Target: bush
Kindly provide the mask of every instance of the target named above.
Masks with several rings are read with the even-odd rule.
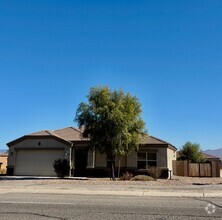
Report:
[[[55,171],[57,175],[57,177],[62,178],[63,178],[67,175],[69,174],[69,168],[70,170],[69,161],[66,159],[58,159],[54,161],[53,166]]]
[[[120,180],[131,180],[133,178],[133,174],[127,171],[125,173],[124,172],[120,178]]]
[[[134,177],[130,180],[133,181],[155,181],[155,179],[153,177],[144,175],[138,175]]]
[[[148,169],[147,167],[147,172],[149,176],[153,177],[155,179],[159,178],[161,174],[161,168],[157,167],[149,167]]]

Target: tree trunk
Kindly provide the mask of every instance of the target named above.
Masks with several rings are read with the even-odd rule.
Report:
[[[113,157],[111,162],[112,164],[111,168],[112,170],[112,180],[115,181],[116,180],[115,177],[115,157]]]
[[[119,158],[118,165],[118,180],[120,177],[120,167],[121,163],[120,165],[121,161]]]

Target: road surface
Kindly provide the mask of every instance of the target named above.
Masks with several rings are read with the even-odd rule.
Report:
[[[0,203],[0,220],[7,220],[14,219],[29,220],[34,219],[38,220],[69,219],[76,219],[80,220],[85,219],[115,219],[119,220],[124,219],[142,220],[145,219],[171,220],[175,219],[182,220],[194,220],[222,219],[222,198],[190,198],[156,197],[105,196],[81,195],[46,194],[39,194],[7,193],[5,194],[1,194]]]

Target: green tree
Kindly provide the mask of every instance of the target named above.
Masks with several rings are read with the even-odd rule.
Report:
[[[115,181],[115,172],[114,174],[115,160],[115,156],[123,156],[128,154],[133,151],[138,149],[140,136],[145,134],[144,123],[141,117],[141,105],[136,97],[132,96],[128,93],[126,94],[121,90],[111,90],[107,87],[92,87],[87,97],[88,101],[87,103],[81,102],[77,110],[75,120],[78,123],[79,127],[84,127],[83,136],[90,139],[90,143],[93,148],[101,153],[106,153],[111,158],[112,177]]]
[[[203,157],[201,149],[199,144],[193,143],[192,143],[188,141],[183,147],[182,145],[182,149],[180,151],[180,155],[178,159],[179,160],[185,160],[189,161],[193,163],[197,163],[204,162],[204,157]]]

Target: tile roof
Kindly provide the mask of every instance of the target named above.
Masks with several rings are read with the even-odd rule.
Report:
[[[82,132],[80,129],[72,127],[67,127],[65,128],[64,128],[52,131],[47,130],[41,131],[34,133],[29,134],[28,136],[39,136],[37,135],[44,136],[56,136],[67,141],[83,141],[88,139],[83,138],[82,133]],[[145,137],[141,137],[141,144],[145,144],[164,145],[162,144],[172,145],[167,142],[153,136],[147,135],[143,136]]]
[[[141,144],[150,144],[157,145],[161,145],[165,144],[163,145],[168,145],[175,149],[176,151],[177,149],[177,148],[171,144],[165,141],[160,139],[153,136],[147,135],[145,135],[145,136],[141,138]]]
[[[26,135],[21,138],[17,139],[16,140],[9,143],[8,143],[9,145],[14,143],[15,141],[23,139],[26,137],[30,137],[45,136],[54,137],[61,140],[71,144],[71,142],[78,141],[86,141],[89,139],[83,138],[82,133],[82,131],[76,128],[72,127],[66,127],[66,128],[55,130],[54,131],[50,130],[45,130],[33,133]],[[153,136],[146,135],[143,137],[141,137],[141,144],[145,144],[162,145],[167,145],[171,147],[175,150],[177,149],[172,145],[167,142],[157,138]]]
[[[54,133],[60,137],[68,141],[79,141],[88,140],[84,138],[83,139],[82,133],[79,129],[72,127],[68,127],[66,128],[61,129],[57,130],[54,130],[53,133]]]
[[[72,127],[66,127],[66,128],[55,130],[54,131],[50,130],[45,130],[33,133],[26,135],[27,136],[55,136],[64,140],[69,141],[78,141],[87,140],[82,137],[82,133],[79,129]]]
[[[26,135],[27,136],[55,136],[62,139],[70,142],[73,141],[83,141],[88,139],[83,138],[82,133],[79,129],[72,127],[67,127],[65,128],[64,128],[56,130],[45,130],[33,133]]]
[[[25,136],[52,136],[52,135],[49,130],[42,130],[44,131],[34,132],[36,133],[31,133]]]
[[[24,136],[29,137],[37,136],[35,137],[40,136],[45,136],[54,137],[62,140],[67,142],[71,142],[65,138],[61,136],[60,136],[53,131],[49,130],[44,130],[42,131],[41,131],[33,133],[26,135]]]
[[[211,155],[207,154],[202,152],[203,157],[206,159],[219,159],[221,158]]]

